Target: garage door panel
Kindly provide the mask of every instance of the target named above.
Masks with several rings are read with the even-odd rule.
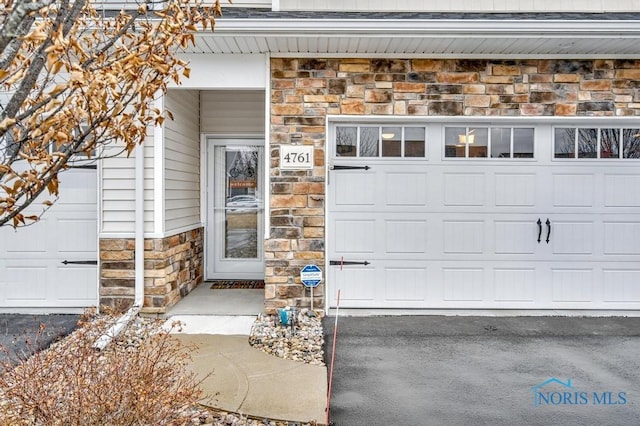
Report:
[[[498,267],[493,269],[494,296],[494,300],[498,302],[527,302],[534,303],[536,296],[536,268],[502,268]]]
[[[640,207],[640,174],[604,174],[604,205],[607,207]]]
[[[94,218],[72,219],[59,219],[56,228],[58,234],[56,239],[58,250],[61,254],[78,253],[86,253],[90,256],[95,256],[97,240],[96,228],[97,224],[95,217]],[[78,235],[83,236],[80,238],[68,238],[72,235]]]
[[[4,286],[5,301],[11,305],[20,304],[24,303],[29,304],[34,301],[39,302],[46,301],[48,296],[48,268],[46,264],[37,264],[34,262],[28,262],[31,264],[22,266],[12,265],[7,265]]]
[[[385,270],[385,278],[384,282],[385,294],[385,300],[390,301],[402,301],[423,302],[426,300],[427,286],[427,268],[395,267],[387,267]]]
[[[50,223],[53,220],[49,218],[43,218],[39,222],[24,228],[16,230],[10,227],[4,227],[0,228],[0,237],[3,241],[0,247],[3,251],[3,255],[10,257],[33,255],[37,256],[45,253],[49,250],[50,232],[53,228]]]
[[[376,203],[376,192],[372,180],[376,176],[369,173],[363,172],[344,172],[335,173],[333,177],[332,187],[335,192],[335,206],[374,206]]]
[[[341,306],[350,307],[364,307],[372,305],[376,299],[376,289],[377,285],[376,278],[376,271],[374,267],[360,267],[346,266],[342,268],[336,267],[330,268],[330,275],[335,289],[340,291],[341,300],[345,303]],[[334,307],[336,302],[337,291],[331,294]]]
[[[554,220],[551,224],[552,229],[551,231],[552,235],[551,239],[552,251],[553,254],[584,255],[591,255],[594,251],[594,230],[595,226],[593,222],[587,221],[574,221],[573,220]]]
[[[385,238],[385,245],[386,249],[385,253],[389,254],[393,253],[400,254],[405,253],[422,254],[426,255],[427,251],[427,242],[429,238],[427,230],[427,220],[385,220],[386,233]]]
[[[604,233],[604,254],[609,255],[640,255],[640,221],[628,221],[622,222],[606,221],[603,223]]]
[[[428,194],[427,181],[428,177],[426,172],[420,173],[386,173],[385,178],[386,206],[426,206],[428,203]]]
[[[495,173],[495,206],[500,207],[513,207],[534,206],[536,199],[536,175],[532,173]]]
[[[97,286],[91,286],[86,284],[95,282],[95,278],[96,272],[95,267],[90,267],[78,265],[63,266],[56,267],[57,280],[56,291],[58,301],[73,301],[83,303],[91,303],[97,299]]]
[[[443,182],[444,206],[485,206],[485,195],[486,188],[485,173],[480,173],[448,172],[443,174]]]
[[[443,247],[444,253],[449,255],[454,254],[482,254],[485,246],[484,237],[484,232],[485,222],[478,220],[470,220],[466,221],[458,220],[442,220],[444,236]]]
[[[454,267],[446,267],[442,269],[442,281],[444,297],[444,301],[452,302],[463,301],[481,301],[485,299],[484,290],[485,290],[484,269],[480,268]]]
[[[337,219],[334,223],[335,234],[341,237],[334,240],[335,248],[335,253],[376,253],[376,229],[378,229],[375,218],[369,220],[363,219],[359,220],[353,219]]]
[[[551,268],[552,302],[591,302],[595,296],[594,287],[594,270],[591,268]]]
[[[595,179],[593,173],[585,174],[575,174],[553,173],[553,207],[590,207],[594,206],[594,185]]]
[[[437,231],[439,224],[426,215],[418,213],[400,215],[384,213],[370,213],[364,214],[335,213],[332,217],[328,228],[333,237],[328,240],[331,255],[331,259],[337,260],[342,256],[350,260],[399,259],[426,259],[434,252],[435,238],[430,235]],[[442,250],[438,245],[437,250]]]
[[[640,268],[636,269],[619,269],[603,269],[603,300],[606,302],[618,302],[623,303],[636,302],[640,302]]]
[[[520,221],[514,220],[494,220],[494,227],[495,249],[495,254],[518,255],[532,255],[536,253],[538,247],[537,236],[539,230],[534,218],[527,220]]]
[[[76,206],[81,205],[85,205],[89,210],[93,210],[97,202],[97,196],[96,185],[97,173],[91,169],[73,169],[60,174],[60,193],[59,200],[55,203],[60,205],[62,209],[77,209]]]

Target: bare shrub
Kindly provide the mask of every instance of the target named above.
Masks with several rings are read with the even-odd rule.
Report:
[[[13,366],[8,361],[3,363],[4,372],[0,377],[0,425],[180,425],[190,423],[188,412],[203,395],[194,374],[187,372],[186,364],[190,359],[189,353],[195,348],[181,344],[163,329],[160,322],[140,322],[100,353],[92,347],[97,337],[107,329],[114,318],[102,317],[83,321],[77,330],[65,339]]]

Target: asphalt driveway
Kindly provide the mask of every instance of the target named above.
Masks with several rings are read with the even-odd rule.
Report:
[[[339,317],[331,405],[331,419],[336,426],[415,425],[640,425],[640,318],[477,317],[402,316],[398,317]],[[329,317],[324,321],[329,361],[335,317]]]
[[[5,361],[8,355],[12,361],[24,359],[36,351],[47,347],[56,340],[69,334],[76,328],[80,315],[67,314],[51,315],[40,315],[0,314],[0,361]]]

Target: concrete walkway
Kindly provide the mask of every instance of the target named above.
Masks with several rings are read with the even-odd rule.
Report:
[[[184,344],[195,345],[199,348],[192,354],[193,361],[189,368],[201,378],[207,376],[201,386],[206,395],[203,404],[216,408],[257,417],[298,422],[308,422],[315,420],[319,423],[324,423],[325,415],[327,380],[327,368],[283,359],[264,353],[251,347],[248,342],[250,323],[246,317],[182,316],[178,318],[184,324],[183,333],[176,333],[175,337]]]

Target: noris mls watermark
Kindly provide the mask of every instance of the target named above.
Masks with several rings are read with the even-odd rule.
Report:
[[[595,390],[585,391],[574,386],[570,378],[565,381],[555,378],[549,378],[541,383],[532,387],[534,399],[534,407],[549,406],[622,406],[628,404],[628,397],[627,392],[618,390]]]

